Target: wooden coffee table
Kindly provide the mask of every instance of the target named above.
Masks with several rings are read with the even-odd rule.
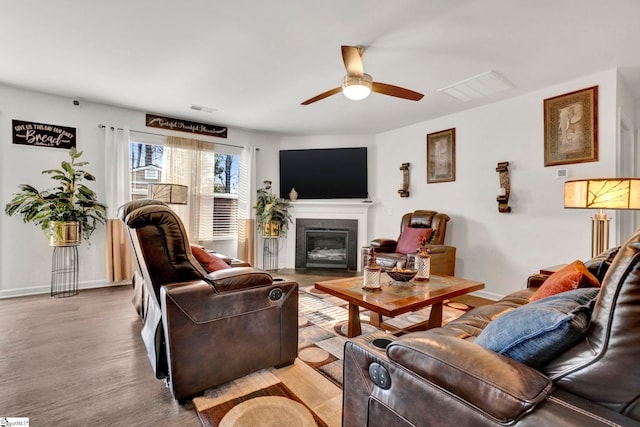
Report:
[[[448,276],[431,275],[429,281],[394,282],[388,275],[383,274],[381,280],[382,285],[380,291],[370,291],[362,289],[363,283],[363,276],[317,282],[315,288],[338,298],[345,300],[349,303],[348,338],[361,335],[361,326],[359,312],[360,307],[370,310],[370,324],[377,327],[400,333],[426,329],[442,326],[442,301],[485,288],[483,283],[456,277]],[[400,330],[383,322],[383,316],[394,317],[404,313],[412,312],[432,305],[429,321],[422,322]]]

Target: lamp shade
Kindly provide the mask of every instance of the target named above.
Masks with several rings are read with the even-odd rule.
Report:
[[[343,93],[348,99],[355,100],[361,100],[367,97],[371,92],[372,82],[372,78],[369,74],[364,74],[360,76],[354,76],[348,75],[344,77],[342,88],[343,88]]]
[[[187,193],[188,187],[184,185],[163,183],[156,184],[149,184],[148,193],[149,198],[171,204],[178,204],[187,205]]]
[[[601,178],[598,179],[570,180],[565,183],[564,194],[564,208],[570,208],[605,209],[640,209],[640,178]]]

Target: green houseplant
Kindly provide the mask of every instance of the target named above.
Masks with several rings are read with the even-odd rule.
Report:
[[[288,225],[293,222],[289,212],[290,204],[288,200],[277,197],[271,192],[271,181],[264,181],[265,187],[257,190],[257,203],[255,207],[256,211],[258,229],[261,231],[264,237],[276,237],[285,236],[288,229]]]
[[[21,215],[24,222],[33,224],[42,228],[53,246],[79,244],[80,232],[83,238],[88,239],[96,228],[98,223],[106,223],[106,206],[98,201],[96,193],[83,184],[83,181],[95,181],[95,176],[79,168],[89,163],[77,161],[82,154],[73,147],[69,152],[71,161],[62,161],[60,169],[43,170],[41,174],[47,174],[60,185],[40,192],[29,184],[22,184],[18,186],[21,191],[15,194],[12,200],[5,205],[5,213],[10,216],[16,214]]]

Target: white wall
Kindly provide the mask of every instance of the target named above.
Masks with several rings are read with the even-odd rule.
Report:
[[[89,186],[104,200],[105,189],[104,154],[104,131],[97,126],[101,124],[109,124],[143,131],[184,136],[189,134],[177,132],[168,132],[157,129],[145,128],[145,112],[131,110],[84,102],[78,107],[73,106],[70,99],[0,85],[0,200],[3,210],[0,220],[0,297],[49,292],[52,248],[48,247],[43,232],[31,224],[24,224],[19,217],[9,217],[4,214],[4,206],[18,190],[18,184],[28,183],[39,189],[52,187],[52,182],[48,176],[41,175],[42,170],[59,167],[61,161],[68,159],[68,150],[17,145],[12,144],[11,120],[13,119],[73,127],[77,128],[77,148],[84,152],[82,159],[89,162],[87,169],[96,176],[96,182]],[[90,243],[84,241],[79,248],[79,286],[83,288],[110,285],[106,282],[105,229],[102,225],[92,236]],[[229,129],[227,139],[196,136],[202,139],[242,146],[251,145],[260,148],[259,156],[269,158],[268,165],[262,162],[262,171],[258,172],[257,180],[264,174],[271,175],[273,169],[277,170],[277,145],[279,141],[276,136],[239,129]],[[215,119],[203,116],[203,121],[209,122]],[[275,156],[275,163],[270,159]]]
[[[616,106],[616,70],[610,70],[505,101],[424,122],[378,135],[374,172],[375,179],[371,195],[375,203],[370,211],[369,226],[370,237],[397,237],[401,214],[417,209],[432,209],[449,214],[452,218],[447,233],[447,243],[457,247],[456,275],[485,282],[487,287],[479,295],[496,298],[523,287],[527,276],[540,268],[590,257],[590,212],[586,210],[564,210],[563,205],[563,180],[555,178],[556,167],[544,167],[543,146],[543,99],[592,86],[599,85],[599,162],[566,165],[571,178],[609,176],[615,176]],[[456,128],[456,182],[426,184],[426,134],[449,128]],[[495,167],[501,161],[508,161],[511,178],[511,213],[499,213],[496,200],[499,180]],[[410,162],[410,197],[402,200],[397,193],[402,180],[399,167],[402,162]]]

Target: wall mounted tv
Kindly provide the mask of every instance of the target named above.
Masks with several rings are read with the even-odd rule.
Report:
[[[293,187],[297,191],[299,199],[325,199],[368,198],[367,173],[367,147],[362,147],[352,148],[280,150],[280,196],[286,198]]]

